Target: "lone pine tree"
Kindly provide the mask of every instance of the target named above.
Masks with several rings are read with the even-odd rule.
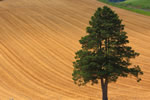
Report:
[[[132,75],[136,77],[138,82],[140,81],[139,75],[142,75],[143,73],[140,68],[139,65],[134,65],[132,68],[131,65],[130,59],[134,58],[140,55],[138,54],[140,53],[135,52],[131,47],[127,45],[129,42],[127,34],[124,30],[124,25],[122,24],[122,20],[120,20],[118,15],[108,7],[104,6],[103,8],[98,8],[95,13],[94,16],[91,17],[91,21],[89,21],[90,26],[88,27],[87,28],[87,35],[83,37],[79,41],[82,46],[82,49],[76,52],[76,56],[75,57],[76,61],[74,63],[73,61],[74,70],[72,75],[73,77],[74,83],[80,85],[78,86],[84,85],[89,82],[93,85],[94,84],[98,84],[96,83],[101,82],[102,94],[102,100],[108,100],[107,92],[108,90],[108,83],[112,82],[116,82],[119,77],[128,77],[128,75]]]

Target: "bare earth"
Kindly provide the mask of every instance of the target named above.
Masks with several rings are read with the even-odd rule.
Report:
[[[79,87],[73,83],[72,76],[72,69],[73,71],[72,61],[74,61],[74,53],[81,47],[78,41],[82,36],[86,35],[85,29],[88,25],[90,18],[98,7],[104,6],[104,4],[99,2],[95,0],[4,0],[0,2],[0,100],[101,100],[101,89],[100,84],[92,86],[88,85],[84,87]],[[116,84],[112,83],[109,86],[109,96],[110,100],[150,100],[150,17],[123,10],[114,7],[110,7],[118,13],[123,22],[126,26],[125,29],[128,33],[130,44],[135,50],[141,54],[136,60],[133,60],[133,64],[139,64],[144,72],[144,74],[142,77],[143,80],[139,83],[132,77],[124,79],[120,78]]]

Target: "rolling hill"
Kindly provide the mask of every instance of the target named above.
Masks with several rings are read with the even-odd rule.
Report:
[[[95,0],[4,0],[0,2],[0,100],[67,100],[101,100],[101,89],[100,84],[92,86],[88,85],[84,87],[79,87],[74,84],[72,78],[72,72],[73,68],[72,63],[74,60],[74,53],[81,47],[78,41],[82,36],[86,35],[85,29],[88,25],[90,18],[98,7],[104,6],[104,4]],[[138,14],[128,11],[113,7],[110,7],[118,13],[123,22],[126,26],[125,29],[128,33],[130,44],[135,50],[141,54],[136,60],[132,60],[133,64],[139,64],[144,72],[144,75],[142,76],[142,80],[139,84],[132,77],[125,79],[120,78],[116,84],[113,83],[109,84],[109,96],[110,100],[150,100],[150,17]]]

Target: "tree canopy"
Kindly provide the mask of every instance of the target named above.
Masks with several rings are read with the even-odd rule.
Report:
[[[80,50],[75,53],[76,55],[75,57],[76,61],[72,63],[74,68],[73,75],[72,73],[74,82],[80,86],[80,85],[84,85],[89,82],[92,84],[97,84],[100,79],[102,85],[106,83],[107,84],[111,82],[116,82],[119,77],[128,77],[128,75],[132,75],[136,77],[138,82],[139,81],[140,81],[139,75],[142,75],[143,73],[140,68],[139,65],[133,65],[133,67],[131,67],[132,64],[130,60],[131,59],[136,57],[140,54],[136,52],[128,45],[127,45],[129,42],[127,34],[124,30],[125,25],[122,24],[122,21],[117,14],[108,7],[104,6],[103,8],[98,8],[95,13],[91,18],[89,22],[90,26],[86,28],[87,35],[81,38],[79,41],[82,46],[81,50]]]

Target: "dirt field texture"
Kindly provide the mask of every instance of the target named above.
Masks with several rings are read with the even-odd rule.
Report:
[[[101,100],[101,89],[100,84],[92,86],[88,85],[83,87],[79,87],[73,83],[72,77],[72,73],[73,69],[72,63],[74,60],[75,52],[80,49],[80,45],[78,41],[82,36],[87,35],[85,30],[88,25],[90,18],[98,7],[104,6],[104,4],[99,2],[96,0],[4,0],[0,2],[0,100]],[[125,29],[129,36],[130,44],[135,50],[141,54],[136,60],[132,60],[133,64],[139,64],[144,72],[141,83],[137,83],[135,79],[131,77],[124,79],[120,78],[115,85],[114,83],[109,84],[109,96],[110,100],[150,100],[150,17],[138,14],[129,11],[118,9],[120,8],[110,7],[118,13],[123,22],[126,26]]]

